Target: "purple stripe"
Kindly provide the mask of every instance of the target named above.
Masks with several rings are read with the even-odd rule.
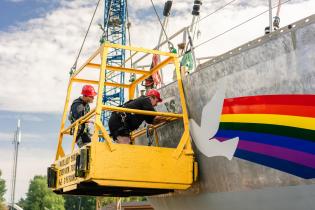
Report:
[[[238,145],[238,149],[241,149],[261,154],[266,155],[277,158],[286,160],[302,165],[313,168],[315,168],[315,155],[298,151],[270,145],[258,143],[250,142],[251,141],[240,140]]]

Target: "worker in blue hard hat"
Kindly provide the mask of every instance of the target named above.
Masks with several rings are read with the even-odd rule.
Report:
[[[113,112],[109,120],[109,124],[110,136],[118,143],[129,144],[131,139],[130,138],[130,133],[138,128],[142,123],[144,121],[149,124],[155,124],[165,120],[165,118],[158,116],[145,115],[129,113]],[[146,96],[141,96],[133,100],[131,100],[122,105],[123,108],[138,109],[140,110],[155,111],[154,107],[160,102],[163,102],[158,91],[154,89],[147,90]]]
[[[89,104],[94,102],[94,98],[97,94],[94,89],[93,86],[89,85],[84,85],[81,92],[82,96],[74,100],[71,106],[69,115],[69,119],[71,123],[73,123],[80,118],[85,115],[90,111],[90,107]],[[77,135],[76,142],[79,147],[81,147],[85,144],[91,142],[91,134],[87,123],[85,123],[80,125],[78,131]],[[74,129],[72,129],[71,133],[73,134]]]

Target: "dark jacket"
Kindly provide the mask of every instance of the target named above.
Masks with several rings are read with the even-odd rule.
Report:
[[[74,122],[81,117],[85,115],[90,111],[90,107],[88,103],[84,102],[80,96],[79,98],[75,99],[72,104],[70,109],[69,118],[70,122],[72,123]],[[77,141],[80,137],[81,138],[83,143],[87,143],[90,142],[90,135],[88,127],[85,123],[79,126],[78,130]],[[71,133],[75,132],[74,131],[74,129],[72,129]]]
[[[72,104],[70,110],[69,119],[71,123],[75,122],[78,119],[86,114],[90,111],[90,107],[88,103],[84,102],[80,96],[79,98],[75,99]]]
[[[149,124],[152,124],[155,117],[155,116],[136,114],[130,113],[126,113],[126,118],[125,122],[126,123],[122,122],[122,117],[120,116],[124,113],[114,112],[113,112],[110,117],[108,125],[109,125],[109,129],[112,136],[113,136],[114,132],[122,128],[126,129],[130,132],[136,130],[141,125],[143,121],[145,121]],[[129,101],[122,106],[122,107],[126,108],[144,110],[151,111],[155,111],[155,110],[151,103],[150,98],[145,96],[141,96],[141,97]]]

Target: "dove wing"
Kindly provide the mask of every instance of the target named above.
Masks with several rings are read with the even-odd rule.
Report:
[[[203,108],[201,119],[201,128],[205,135],[206,134],[208,139],[212,138],[217,132],[219,128],[220,121],[225,94],[225,87],[223,86],[218,89],[215,94],[212,98],[211,101],[206,104]]]
[[[190,131],[196,146],[200,152],[201,152],[208,157],[212,152],[211,144],[209,144],[209,139],[208,139],[205,137],[203,132],[197,123],[192,119],[190,119],[190,124],[191,128]]]

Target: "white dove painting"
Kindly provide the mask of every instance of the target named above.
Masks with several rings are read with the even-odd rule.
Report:
[[[239,140],[239,136],[222,142],[214,138],[213,138],[216,134],[218,132],[224,99],[225,97],[225,85],[220,84],[220,87],[212,98],[211,101],[206,104],[203,108],[201,118],[201,122],[200,126],[196,123],[194,119],[190,119],[190,132],[194,142],[199,151],[208,157],[219,156],[223,156],[231,160],[233,157],[237,147]]]

